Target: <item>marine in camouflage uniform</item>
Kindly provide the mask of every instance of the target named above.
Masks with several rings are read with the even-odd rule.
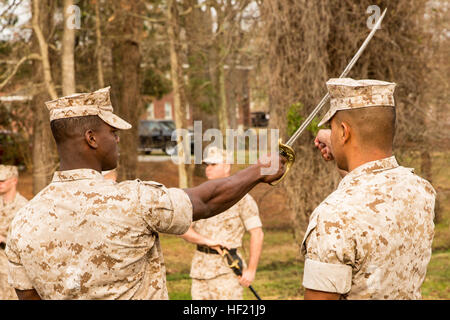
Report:
[[[105,178],[100,172],[114,169],[117,165],[119,140],[116,131],[129,129],[131,125],[114,114],[110,99],[109,87],[92,93],[77,94],[48,102],[52,131],[56,141],[60,158],[60,171],[55,173],[52,182],[30,201],[28,205],[17,213],[11,225],[10,235],[7,241],[6,253],[9,261],[9,280],[21,299],[168,299],[164,261],[158,233],[184,234],[193,221],[213,216],[224,211],[241,199],[242,195],[235,191],[239,187],[248,192],[257,182],[270,182],[280,177],[284,170],[283,159],[272,159],[280,162],[280,170],[272,176],[262,176],[260,172],[266,164],[260,163],[241,171],[226,181],[208,182],[193,189],[167,188],[156,182],[135,180],[118,183]]]
[[[302,252],[305,258],[303,285],[307,290],[304,298],[330,298],[330,294],[342,299],[421,299],[421,286],[425,278],[427,266],[431,257],[431,248],[434,231],[434,212],[435,192],[430,183],[414,174],[412,169],[399,166],[394,156],[390,156],[370,161],[362,161],[354,168],[343,166],[343,154],[350,151],[344,151],[344,136],[349,133],[350,139],[356,140],[351,148],[357,148],[361,158],[377,157],[369,153],[364,156],[364,151],[368,146],[358,147],[363,135],[357,136],[358,127],[371,126],[371,119],[378,128],[373,128],[373,140],[380,139],[376,130],[392,131],[392,136],[387,139],[392,142],[394,129],[382,125],[390,122],[376,119],[376,113],[372,113],[373,119],[363,112],[392,112],[385,108],[394,108],[393,93],[396,84],[372,80],[331,79],[327,84],[331,98],[331,108],[321,123],[332,121],[328,139],[324,132],[319,132],[317,143],[323,143],[320,147],[325,158],[331,154],[335,158],[339,168],[350,172],[344,176],[336,191],[327,197],[313,212],[302,245]],[[343,126],[351,126],[354,131],[344,131]],[[344,110],[351,110],[352,114],[339,114]],[[363,110],[378,107],[377,111]],[[391,150],[392,145],[387,145],[385,150]],[[395,123],[395,109],[393,119]]]
[[[0,165],[0,300],[17,300],[17,296],[13,287],[8,284],[8,260],[4,251],[9,228],[10,224],[13,219],[16,212],[27,204],[27,199],[22,196],[16,189],[18,174],[18,170],[16,166]]]
[[[242,285],[247,286],[253,281],[262,248],[263,240],[262,226],[257,205],[251,195],[247,194],[243,199],[225,212],[211,218],[194,222],[190,230],[182,237],[186,240],[197,244],[197,249],[194,254],[191,266],[190,276],[192,280],[191,294],[193,300],[243,300],[243,289]],[[207,158],[202,161],[209,166],[206,169],[206,174],[209,179],[228,176],[231,162],[225,159],[229,156],[226,152],[215,147],[211,147],[208,151]],[[207,248],[220,246],[235,250],[244,262],[243,275],[240,280],[227,264],[225,259],[216,250]],[[242,240],[246,230],[250,233],[250,254],[249,267],[237,249],[242,247]]]

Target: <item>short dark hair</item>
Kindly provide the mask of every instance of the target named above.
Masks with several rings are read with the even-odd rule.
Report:
[[[66,118],[58,119],[51,121],[50,125],[51,127],[52,133],[57,144],[63,143],[70,139],[78,137],[84,136],[85,132],[89,130],[97,131],[102,124],[103,120],[96,115],[91,116],[86,116]]]
[[[342,122],[345,121],[354,129],[363,147],[375,147],[381,149],[392,148],[392,146],[395,134],[396,112],[395,107],[389,106],[377,106],[375,107],[361,108],[338,111],[335,116],[337,120]]]

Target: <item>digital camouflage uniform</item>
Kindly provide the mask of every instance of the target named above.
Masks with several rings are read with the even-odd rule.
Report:
[[[220,255],[201,252],[196,249],[192,262],[190,275],[192,279],[192,285],[191,292],[193,300],[243,300],[243,288],[239,283],[238,278],[227,265],[224,259]],[[242,200],[226,211],[216,216],[206,219],[199,220],[193,223],[193,229],[198,233],[208,238],[221,242],[230,248],[240,248],[245,231],[262,226],[256,202],[248,193]]]
[[[10,203],[5,203],[0,197],[0,235],[7,238],[8,231],[10,224],[18,210],[25,206],[28,202],[26,198],[25,198],[17,192],[14,201]],[[0,300],[16,300],[17,296],[13,287],[8,284],[8,260],[4,250],[0,248]]]
[[[27,204],[27,200],[17,191],[14,200],[9,203],[5,203],[2,197],[0,197],[0,236],[7,238],[9,227],[12,220],[17,211]],[[0,247],[0,300],[17,300],[17,296],[13,287],[8,284],[8,261],[4,250]],[[16,166],[10,166],[0,165],[0,180],[3,181],[14,177],[18,177],[18,171]]]
[[[92,169],[78,169],[56,172],[51,183],[30,201],[28,205],[17,213],[12,223],[6,249],[9,262],[9,280],[11,285],[21,290],[35,289],[42,299],[168,299],[164,261],[157,232],[184,234],[192,223],[192,205],[188,196],[183,190],[174,188],[168,189],[159,183],[136,180],[119,183],[104,178],[101,173]],[[123,130],[131,128],[130,124],[112,113],[112,108],[109,87],[91,93],[77,94],[47,102],[51,121],[66,118],[97,115],[110,126]]]
[[[350,172],[340,183],[336,191],[326,198],[312,213],[309,224],[302,247],[302,253],[306,256],[303,284],[305,288],[321,291],[339,293],[348,299],[421,299],[421,286],[425,278],[427,266],[431,257],[431,248],[434,232],[434,210],[435,192],[432,186],[425,180],[412,173],[412,170],[398,165],[394,157],[367,163]]]
[[[399,166],[394,156],[366,163],[349,172],[341,181],[336,191],[329,195],[313,212],[302,245],[302,252],[305,258],[303,286],[308,289],[341,294],[343,299],[421,299],[421,288],[431,256],[432,243],[434,232],[434,214],[435,192],[430,183],[414,174],[413,170]],[[394,106],[393,93],[396,84],[374,80],[332,79],[327,84],[331,98],[331,108],[321,123],[328,122],[337,111],[374,106]]]
[[[157,232],[184,234],[192,223],[192,205],[186,193],[180,189],[167,189],[161,184],[136,180],[116,183],[103,177],[100,172],[90,169],[80,169],[67,171],[56,172],[50,185],[33,198],[26,207],[18,212],[12,223],[11,230],[6,252],[10,262],[10,284],[21,290],[35,289],[42,299],[168,299],[164,261]]]

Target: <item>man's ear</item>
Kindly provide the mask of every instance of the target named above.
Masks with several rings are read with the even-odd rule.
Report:
[[[347,143],[349,140],[351,136],[351,128],[348,123],[343,121],[343,122],[340,123],[340,139],[342,143],[343,144]]]
[[[89,146],[90,147],[94,149],[97,149],[98,147],[98,143],[95,134],[93,130],[90,129],[85,132],[85,140]]]

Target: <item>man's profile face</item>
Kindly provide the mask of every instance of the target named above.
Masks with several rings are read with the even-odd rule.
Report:
[[[230,175],[231,165],[229,164],[220,163],[218,164],[207,164],[207,166],[205,170],[205,173],[208,179],[210,180],[228,177]]]
[[[119,130],[103,122],[99,129],[96,132],[96,137],[98,140],[98,147],[97,152],[102,164],[102,171],[106,171],[114,169],[117,167],[118,157],[118,146],[119,138],[117,134]]]
[[[17,178],[13,177],[5,180],[0,180],[0,195],[2,195],[8,193],[13,188],[17,185]]]

